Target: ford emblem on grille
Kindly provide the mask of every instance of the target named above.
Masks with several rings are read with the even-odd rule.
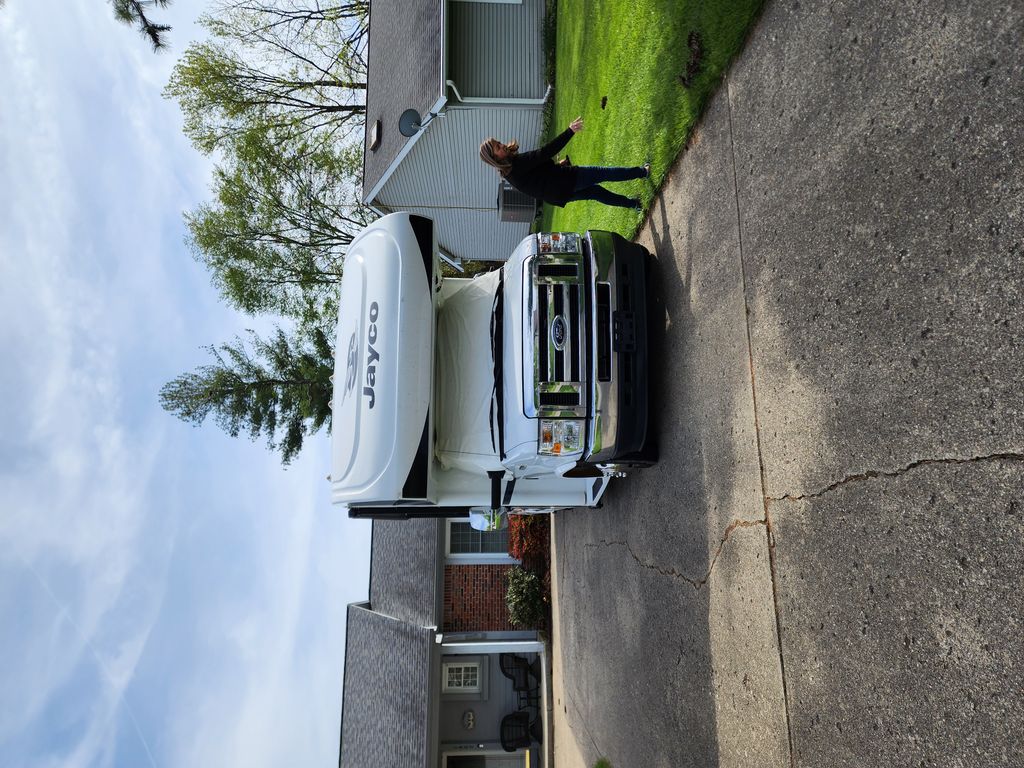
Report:
[[[563,315],[559,315],[554,318],[551,325],[551,339],[556,349],[560,351],[564,349],[566,343],[568,330],[566,321]]]

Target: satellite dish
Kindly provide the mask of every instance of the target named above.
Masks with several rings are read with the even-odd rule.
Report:
[[[415,109],[410,108],[406,110],[400,115],[399,122],[399,130],[402,135],[406,137],[411,137],[417,133],[421,128],[420,115]]]

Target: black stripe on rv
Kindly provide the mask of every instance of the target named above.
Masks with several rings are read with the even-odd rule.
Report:
[[[349,517],[355,519],[403,520],[425,518],[469,518],[469,507],[410,506],[350,506],[349,511]]]
[[[423,499],[427,497],[428,455],[428,436],[429,414],[426,418],[417,450],[409,473],[403,487],[402,494],[402,499]]]
[[[433,244],[433,222],[424,216],[410,215],[409,219],[416,238],[425,270],[428,286],[428,294],[433,291],[434,271]]]
[[[513,494],[516,482],[516,478],[514,477],[506,484],[501,506],[510,506],[512,502],[512,494]]]

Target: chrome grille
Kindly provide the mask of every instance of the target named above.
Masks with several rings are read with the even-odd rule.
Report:
[[[576,407],[579,403],[579,391],[558,392],[548,391],[542,391],[540,394],[540,404],[542,408],[549,407],[559,408],[566,407]]]
[[[584,415],[586,402],[581,374],[586,364],[583,313],[585,306],[582,283],[582,267],[578,255],[538,257],[534,267],[533,297],[536,315],[535,403],[540,415]]]
[[[574,279],[578,278],[577,272],[578,268],[577,264],[562,263],[562,264],[545,262],[539,265],[537,271],[538,278],[542,279],[546,278],[551,279],[565,278]]]

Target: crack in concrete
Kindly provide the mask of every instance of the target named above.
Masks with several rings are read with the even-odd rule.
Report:
[[[595,544],[586,544],[585,546],[589,548],[600,546],[610,547],[613,546],[623,546],[638,565],[646,569],[655,571],[664,576],[669,576],[683,580],[698,590],[703,583],[692,578],[672,567],[663,567],[653,563],[644,562],[633,550],[628,541],[624,540],[620,541],[616,540],[611,541],[601,540]]]
[[[714,569],[716,563],[732,533],[738,528],[746,528],[766,525],[766,520],[735,520],[726,528],[712,557],[708,570],[702,578],[693,578],[672,567],[663,566],[653,563],[645,562],[635,553],[627,540],[601,540],[596,543],[584,545],[589,548],[600,546],[608,547],[613,546],[623,546],[638,565],[647,570],[653,570],[662,575],[677,578],[689,584],[696,590],[701,589],[708,581]]]
[[[986,455],[963,458],[945,458],[919,459],[895,470],[870,470],[848,476],[818,491],[799,495],[789,494],[777,497],[766,497],[766,502],[800,501],[819,498],[847,485],[872,479],[898,477],[924,466],[949,465],[961,465],[993,461],[1024,462],[1024,454],[1013,452],[1000,452]]]
[[[742,284],[752,404],[764,517],[763,522],[766,528],[773,603],[782,689],[785,714],[790,767],[796,767],[793,731],[782,641],[782,628],[779,607],[779,595],[775,554],[775,539],[772,529],[768,498],[766,492],[766,477],[759,420],[756,378],[753,354],[751,326],[751,313],[747,297],[747,279],[743,251],[743,230],[739,191],[734,129],[733,130],[731,81],[725,76],[725,89],[733,179],[733,194],[735,199],[740,272]]]
[[[579,726],[570,719],[568,720],[570,728],[577,730],[581,729],[593,746],[596,753],[599,757],[604,755],[597,743],[587,724],[587,722],[579,708],[574,697],[569,695],[568,691],[564,690],[563,694],[566,699],[572,706],[576,714],[579,721]]]

